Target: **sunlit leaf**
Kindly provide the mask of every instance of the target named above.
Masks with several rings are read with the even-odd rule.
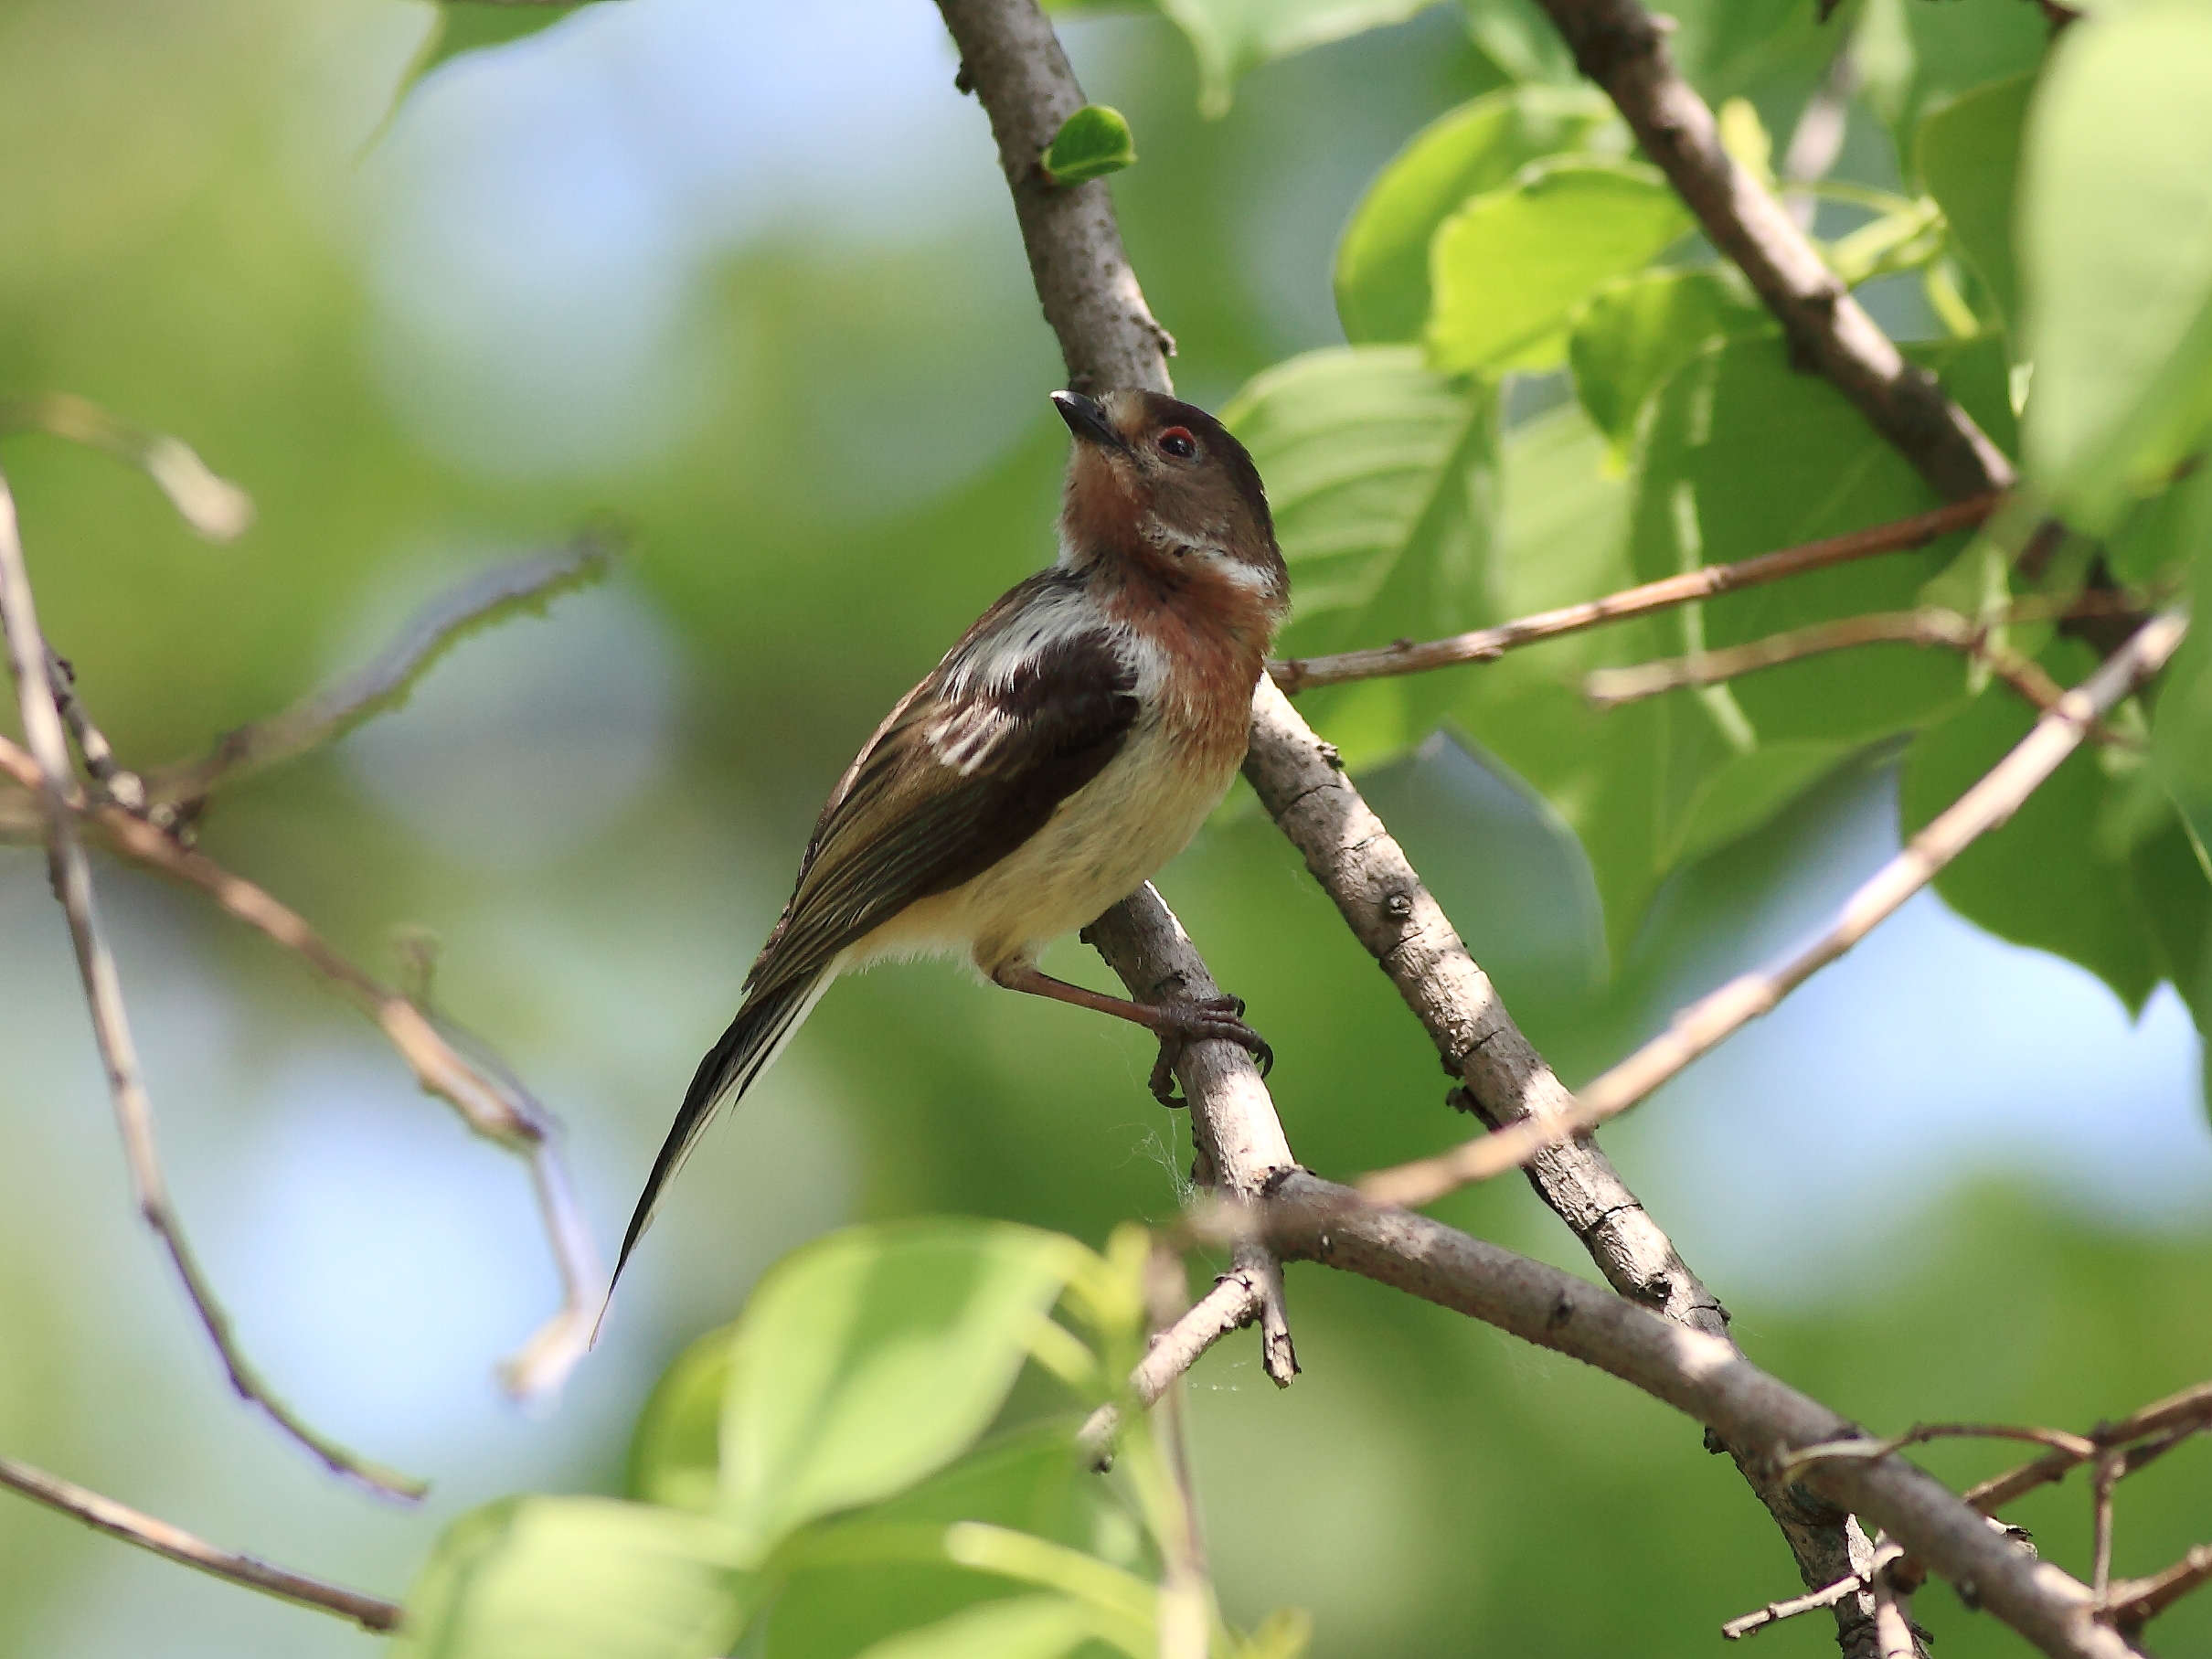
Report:
[[[1530,86],[1509,89],[1478,98],[1440,118],[1416,134],[1369,186],[1348,222],[1335,255],[1335,285],[1338,313],[1347,337],[1354,344],[1418,342],[1430,314],[1430,246],[1440,225],[1469,198],[1507,184],[1525,165],[1546,156],[1590,146],[1606,134],[1624,143],[1609,101],[1591,87]]]
[[[704,1513],[714,1510],[718,1497],[720,1425],[737,1327],[729,1325],[693,1341],[663,1375],[642,1411],[631,1444],[628,1486],[631,1495],[640,1501]]]
[[[2028,473],[2078,528],[2096,533],[2112,527],[2130,495],[2168,473],[2212,423],[2212,9],[2194,5],[2154,5],[2064,31],[2034,104],[2026,142],[2019,239],[2025,317],[2024,346],[2036,368],[2024,433]]]
[[[532,1497],[504,1501],[464,1515],[447,1528],[409,1596],[406,1622],[393,1651],[408,1659],[707,1659],[725,1651],[742,1625],[744,1579],[733,1567],[737,1541],[726,1526],[705,1518],[660,1508],[590,1497]]]
[[[1133,165],[1136,159],[1133,133],[1120,112],[1106,106],[1085,104],[1067,118],[1040,160],[1048,179],[1056,185],[1069,186],[1110,175]]]
[[[1689,212],[1656,171],[1638,164],[1562,157],[1535,164],[1511,184],[1475,197],[1444,221],[1431,243],[1432,309],[1425,336],[1432,364],[1450,372],[1547,366],[1563,356],[1564,329],[1574,311],[1605,282],[1642,270],[1691,227]]]
[[[944,1464],[974,1441],[996,1412],[1024,1360],[1031,1329],[1088,1254],[1070,1239],[1009,1225],[945,1219],[847,1229],[789,1257],[760,1283],[739,1324],[720,1432],[723,1513],[761,1548],[808,1520],[888,1496]]]
[[[888,1638],[866,1649],[860,1659],[1054,1659],[1101,1635],[1100,1621],[1091,1611],[1064,1597],[1048,1595],[994,1601],[966,1609],[937,1622]]]
[[[2015,207],[2023,125],[2035,83],[2033,75],[2023,75],[1979,88],[1935,110],[1920,123],[1913,151],[1923,183],[1943,209],[1952,237],[1970,266],[1989,288],[2002,321],[2016,328],[2019,319],[2017,278],[2015,256]]]

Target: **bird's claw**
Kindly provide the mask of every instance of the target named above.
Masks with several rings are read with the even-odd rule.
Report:
[[[1274,1058],[1271,1046],[1241,1019],[1247,1006],[1241,998],[1227,995],[1159,1005],[1163,1016],[1159,1053],[1149,1079],[1150,1090],[1164,1106],[1185,1107],[1189,1102],[1176,1094],[1174,1072],[1190,1041],[1220,1040],[1236,1043],[1252,1056],[1263,1078],[1271,1072]]]

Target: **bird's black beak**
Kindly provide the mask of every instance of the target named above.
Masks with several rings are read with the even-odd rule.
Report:
[[[1100,402],[1087,396],[1069,390],[1058,390],[1049,394],[1063,420],[1077,440],[1115,450],[1124,449],[1128,446]]]

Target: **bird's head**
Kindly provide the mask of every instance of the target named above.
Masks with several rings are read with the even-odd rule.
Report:
[[[1079,569],[1108,561],[1133,566],[1173,588],[1258,610],[1270,633],[1288,603],[1288,574],[1276,542],[1262,482],[1248,452],[1218,420],[1196,406],[1146,390],[1114,390],[1097,398],[1059,390],[1051,397],[1074,437],[1061,525],[1063,559]]]

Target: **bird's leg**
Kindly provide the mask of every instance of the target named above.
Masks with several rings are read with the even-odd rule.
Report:
[[[1221,1040],[1235,1043],[1251,1054],[1264,1075],[1272,1066],[1272,1049],[1241,1017],[1246,1005],[1235,996],[1172,1000],[1155,1004],[1140,1003],[1088,989],[1048,975],[1028,963],[1014,962],[989,971],[994,983],[1011,990],[1042,996],[1118,1017],[1153,1031],[1160,1039],[1160,1052],[1150,1079],[1151,1092],[1166,1106],[1186,1105],[1175,1093],[1173,1071],[1189,1041]]]

